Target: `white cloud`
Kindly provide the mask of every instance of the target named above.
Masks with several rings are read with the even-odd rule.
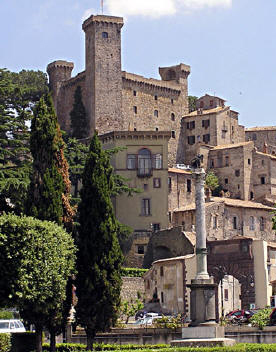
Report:
[[[172,15],[176,13],[176,4],[175,0],[107,0],[106,5],[108,10],[112,15],[135,16],[143,16],[155,18],[165,16]]]
[[[84,14],[82,16],[82,21],[83,21],[85,20],[93,14],[97,14],[96,13],[95,9],[91,8],[90,8],[86,10],[85,10]]]
[[[124,16],[143,16],[147,17],[156,18],[164,16],[171,16],[182,11],[188,11],[199,10],[205,7],[225,7],[223,8],[231,7],[232,3],[232,0],[106,0],[105,7],[110,14],[117,16],[119,15]]]

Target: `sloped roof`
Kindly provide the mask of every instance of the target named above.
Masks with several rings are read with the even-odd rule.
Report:
[[[168,172],[174,173],[183,174],[191,175],[191,171],[186,170],[177,168],[170,168],[169,167]]]
[[[254,145],[252,141],[246,141],[248,142],[232,143],[234,144],[219,145],[214,147],[210,150],[218,150],[223,149],[236,148],[252,144],[252,148],[253,146]]]
[[[246,127],[245,132],[249,132],[262,131],[267,131],[271,130],[272,131],[276,130],[276,126],[265,126],[259,127],[255,126],[257,127],[253,127],[247,128]]]

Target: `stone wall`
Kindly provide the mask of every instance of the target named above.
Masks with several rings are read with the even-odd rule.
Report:
[[[272,126],[268,127],[260,127],[246,128],[245,131],[245,135],[246,141],[253,141],[255,146],[259,152],[264,152],[275,155],[276,153],[276,126]]]
[[[138,291],[142,300],[145,292],[144,283],[144,279],[141,277],[123,277],[122,280],[121,297],[122,301],[134,301],[138,298],[137,293]]]

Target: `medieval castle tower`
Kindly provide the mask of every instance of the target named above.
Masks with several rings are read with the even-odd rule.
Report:
[[[55,61],[49,64],[47,68],[51,90],[60,125],[65,131],[70,132],[70,113],[72,109],[75,90],[79,85],[82,89],[83,101],[86,108],[88,118],[87,125],[89,136],[96,129],[102,134],[113,131],[171,131],[171,138],[169,145],[169,165],[183,161],[180,133],[181,118],[188,113],[188,92],[187,79],[190,72],[190,67],[184,64],[168,67],[159,68],[160,80],[143,77],[139,75],[126,72],[121,70],[121,29],[123,25],[123,19],[119,17],[107,16],[92,16],[84,21],[82,28],[85,33],[85,70],[74,77],[70,76],[75,64],[65,61]]]

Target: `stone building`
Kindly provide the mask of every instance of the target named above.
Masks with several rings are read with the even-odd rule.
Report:
[[[190,72],[190,67],[184,64],[168,67],[159,68],[161,80],[146,78],[139,75],[126,72],[121,70],[121,29],[123,25],[123,19],[119,17],[107,16],[91,16],[84,22],[82,27],[85,33],[85,70],[74,77],[70,77],[74,63],[60,60],[50,63],[47,68],[50,86],[59,122],[63,130],[70,132],[70,111],[72,110],[74,93],[78,85],[82,88],[83,100],[88,116],[87,136],[91,135],[96,128],[100,134],[115,131],[170,131],[172,139],[169,143],[169,161],[171,165],[181,158],[182,149],[180,145],[180,123],[182,116],[188,113],[188,88],[187,79]]]
[[[122,150],[112,156],[111,162],[116,172],[128,180],[129,186],[137,189],[141,192],[131,195],[123,194],[115,197],[114,202],[114,207],[116,218],[122,223],[129,226],[133,229],[132,244],[130,242],[127,257],[127,265],[141,268],[150,233],[168,228],[168,142],[172,133],[163,131],[115,131],[100,136],[104,149],[122,148]]]
[[[254,145],[257,149],[258,151],[271,154],[274,155],[276,154],[276,126],[268,126],[264,127],[256,127],[246,128],[245,131],[245,137],[246,141],[253,141]]]
[[[230,106],[219,106],[209,109],[199,109],[183,116],[181,123],[182,128],[181,133],[181,140],[183,144],[184,164],[190,164],[191,160],[200,152],[200,146],[205,145],[213,146],[228,145],[234,143],[244,142],[245,138],[244,131],[244,127],[238,124],[238,113],[230,109]]]
[[[276,208],[252,201],[246,201],[228,198],[212,197],[209,202],[206,202],[206,223],[207,239],[210,241],[231,239],[237,236],[249,236],[253,238],[260,239],[270,242],[276,241],[275,233],[272,228],[272,212]],[[172,216],[172,225],[177,226],[182,225],[184,232],[195,232],[195,202],[175,209]]]

